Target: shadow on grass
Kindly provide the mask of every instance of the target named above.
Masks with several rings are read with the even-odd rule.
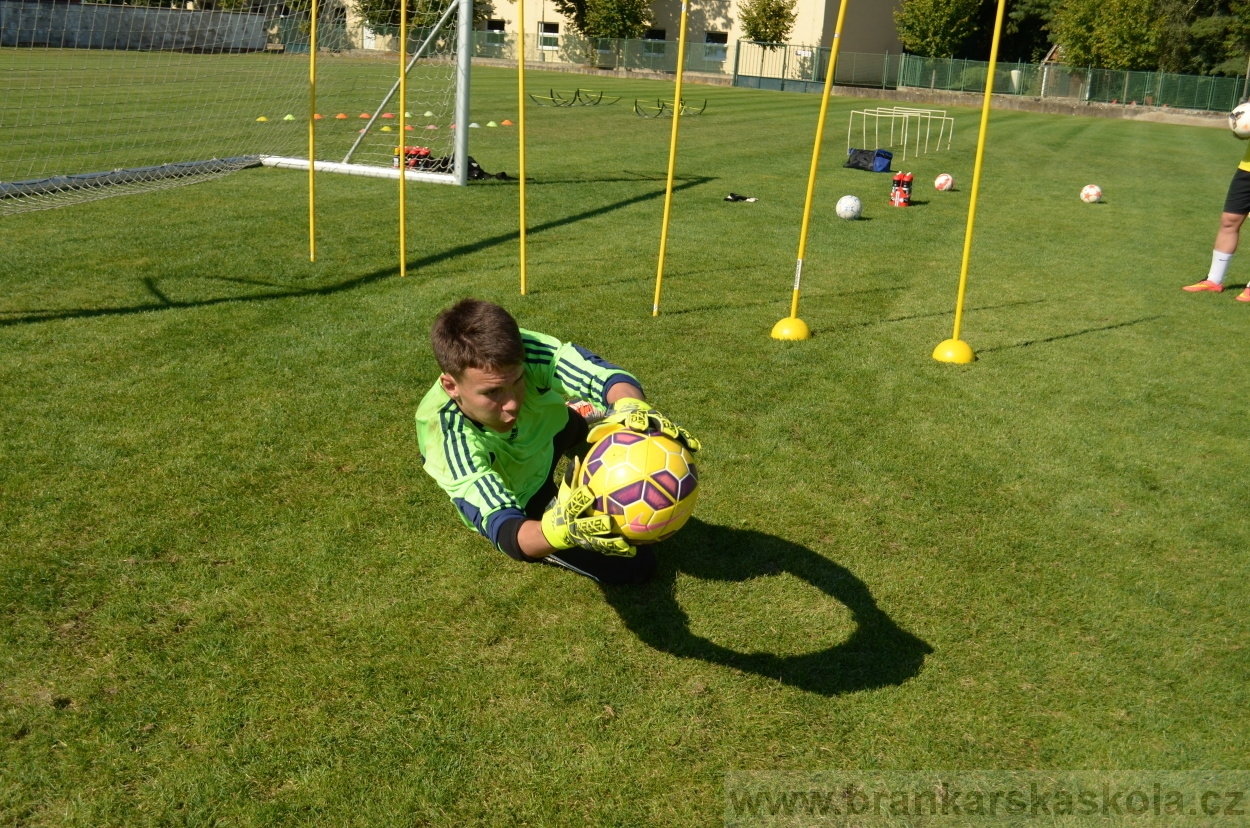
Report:
[[[899,626],[877,606],[868,587],[845,568],[804,547],[764,533],[704,523],[692,518],[679,535],[658,550],[659,567],[654,579],[643,587],[603,587],[605,596],[627,627],[655,650],[756,674],[795,688],[827,696],[899,685],[918,674],[931,647]],[[739,652],[692,633],[688,616],[675,598],[675,582],[678,572],[706,580],[738,582],[788,572],[849,608],[857,627],[848,638],[817,651],[799,655],[781,655],[765,652]],[[761,623],[803,625],[803,617],[786,617],[783,607],[773,607]]]
[[[774,296],[768,299],[732,304],[727,304],[699,306],[668,311],[662,311],[662,315],[678,315],[721,311],[773,305],[780,306],[788,300],[778,298]],[[898,285],[890,286],[831,292],[808,293],[808,301],[812,302],[812,297],[832,298],[879,293],[900,292],[913,289],[913,285]],[[873,323],[857,323],[863,325]]]
[[[951,310],[921,313],[898,317],[892,317],[861,322],[846,323],[848,327],[868,327],[890,323],[945,316],[953,316],[955,312],[953,308]],[[966,308],[964,312],[974,312],[1001,309],[1018,306],[1035,304],[1047,302],[1047,299],[1034,299],[1032,300],[1021,300],[995,305]]]
[[[156,279],[147,277],[142,280],[144,287],[157,301],[122,307],[30,311],[26,310],[0,311],[4,315],[21,314],[0,320],[0,327],[38,323],[66,319],[120,316],[166,310],[200,308],[218,305],[331,295],[356,289],[398,275],[398,267],[389,267],[329,285],[307,288],[294,288],[265,293],[185,301],[173,299],[160,290]],[[529,236],[609,213],[664,196],[666,190],[658,189],[528,228]],[[408,262],[410,271],[474,253],[517,240],[520,236],[517,230],[462,245]],[[690,179],[674,186],[675,191],[701,186],[716,179],[704,176]]]
[[[1129,321],[1108,325],[1090,328],[1068,333],[1056,335],[1049,337],[1034,339],[1011,344],[977,350],[979,354],[1025,347],[1037,344],[1043,344],[1099,332],[1108,331],[1131,326],[1161,318],[1161,315],[1153,315]]]

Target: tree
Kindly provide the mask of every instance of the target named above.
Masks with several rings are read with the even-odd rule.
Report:
[[[1020,61],[1034,63],[1040,62],[1051,49],[1049,26],[1059,0],[1013,0],[1008,4],[998,55],[1000,61],[1009,62]],[[986,59],[990,50],[997,9],[997,0],[983,0],[975,33],[964,45],[962,57]]]
[[[349,0],[355,13],[372,29],[376,30],[399,26],[400,0]],[[413,28],[428,27],[435,25],[449,4],[457,0],[407,0],[409,26]],[[476,2],[474,6],[474,23],[485,20],[491,12],[492,6],[488,3]],[[309,5],[308,0],[296,0],[306,10]],[[292,0],[288,0],[288,5],[292,5]]]
[[[1126,70],[1155,70],[1159,68],[1169,24],[1173,19],[1165,2],[1143,2],[1139,0],[1061,0],[1051,22],[1052,38],[1063,47],[1066,62],[1071,65]]]
[[[780,44],[788,41],[796,16],[796,0],[748,0],[740,9],[740,22],[744,32],[750,40],[768,44]]]
[[[964,44],[977,31],[977,20],[982,0],[904,0],[903,7],[894,13],[898,34],[903,46],[908,52],[925,57],[954,57]]]
[[[591,0],[586,10],[586,33],[592,37],[634,39],[641,38],[650,27],[652,20],[650,0]]]
[[[568,20],[572,27],[588,37],[597,38],[640,38],[650,26],[652,19],[650,0],[554,0],[554,9]]]

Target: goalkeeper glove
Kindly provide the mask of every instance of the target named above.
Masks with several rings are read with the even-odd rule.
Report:
[[[594,498],[588,486],[574,486],[570,484],[577,479],[581,461],[575,458],[570,464],[556,496],[543,515],[541,521],[542,532],[548,543],[558,550],[577,547],[602,554],[631,558],[637,552],[624,537],[614,533],[611,518],[607,515],[580,516],[592,506]]]
[[[659,432],[684,444],[691,453],[697,452],[702,444],[685,429],[677,425],[644,401],[631,398],[624,398],[617,401],[608,412],[601,425],[592,431],[588,439],[592,443],[597,442],[596,431],[600,431],[600,436],[604,436],[614,430],[606,427],[614,424],[642,434]]]

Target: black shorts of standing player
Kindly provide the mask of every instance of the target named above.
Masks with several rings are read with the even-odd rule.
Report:
[[[653,576],[657,563],[654,547],[650,545],[637,546],[634,557],[611,556],[576,547],[557,551],[541,559],[530,558],[522,553],[515,539],[521,521],[517,518],[515,526],[506,525],[501,532],[501,548],[512,557],[519,560],[560,566],[606,585],[643,584]],[[554,479],[555,470],[562,456],[574,454],[585,449],[589,426],[582,416],[570,409],[567,425],[553,439],[553,458],[547,482],[529,501],[524,510],[527,518],[540,521],[547,506],[557,493],[558,487]]]
[[[1224,212],[1240,215],[1250,214],[1250,173],[1239,168],[1235,173],[1230,185],[1225,201]]]

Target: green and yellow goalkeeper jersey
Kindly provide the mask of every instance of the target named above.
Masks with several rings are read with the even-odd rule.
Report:
[[[1250,147],[1248,145],[1242,161],[1239,165],[1239,169],[1250,172]]]
[[[568,424],[567,398],[577,397],[605,407],[607,391],[621,381],[639,385],[635,377],[584,349],[549,336],[521,329],[524,351],[525,397],[512,432],[505,434],[487,428],[466,417],[437,381],[426,394],[416,412],[417,435],[424,469],[452,499],[465,525],[474,528],[498,547],[499,530],[507,519],[526,517],[522,510],[548,479],[553,461],[553,438]]]

